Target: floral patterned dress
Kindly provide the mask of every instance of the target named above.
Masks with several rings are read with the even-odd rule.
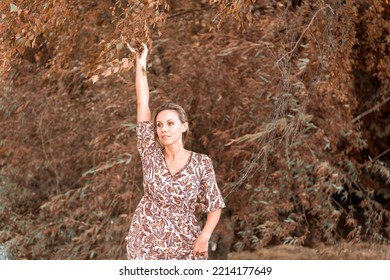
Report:
[[[216,182],[213,166],[210,158],[203,154],[192,152],[186,165],[177,173],[171,174],[165,161],[163,152],[156,140],[153,124],[147,121],[137,123],[137,147],[142,160],[144,194],[135,211],[126,240],[128,259],[139,259],[143,260],[160,259],[203,259],[203,256],[192,256],[193,244],[200,233],[200,228],[194,213],[197,201],[200,203],[202,211],[206,213],[225,207],[224,202]]]

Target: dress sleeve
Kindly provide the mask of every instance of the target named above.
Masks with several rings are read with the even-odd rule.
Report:
[[[225,204],[222,196],[217,184],[214,170],[211,159],[207,156],[203,156],[201,165],[204,167],[199,194],[199,200],[201,207],[202,211],[206,213],[214,211],[220,208],[224,208]]]
[[[153,153],[156,147],[155,133],[153,124],[149,121],[141,121],[143,122],[138,122],[136,127],[137,145],[137,149],[142,159]]]

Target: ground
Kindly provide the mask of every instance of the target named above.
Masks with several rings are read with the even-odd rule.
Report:
[[[254,252],[236,252],[228,254],[228,259],[232,260],[236,259],[241,260],[245,259],[250,260],[255,260],[259,259],[264,260],[390,260],[390,246],[386,245],[371,244],[365,243],[350,243],[344,242],[333,246],[319,246],[316,248],[311,248],[289,245],[282,245],[264,248]]]

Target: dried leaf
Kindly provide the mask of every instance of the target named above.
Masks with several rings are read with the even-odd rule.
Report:
[[[123,58],[122,61],[122,68],[126,69],[130,68],[129,59],[127,58]]]
[[[93,75],[91,78],[91,79],[94,85],[94,83],[95,83],[99,80],[99,76],[97,75]]]
[[[105,77],[107,77],[111,75],[112,73],[112,71],[111,67],[107,69],[102,73],[104,74],[101,74]]]

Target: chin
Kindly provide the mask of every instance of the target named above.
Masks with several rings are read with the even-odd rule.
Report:
[[[175,140],[171,138],[167,138],[169,139],[160,139],[160,143],[164,145],[165,146],[170,145],[175,143]]]
[[[165,145],[169,144],[170,140],[169,142],[169,139],[163,139],[159,138],[159,140],[161,144]]]
[[[170,141],[161,141],[161,143],[165,146],[172,144],[172,142]]]

